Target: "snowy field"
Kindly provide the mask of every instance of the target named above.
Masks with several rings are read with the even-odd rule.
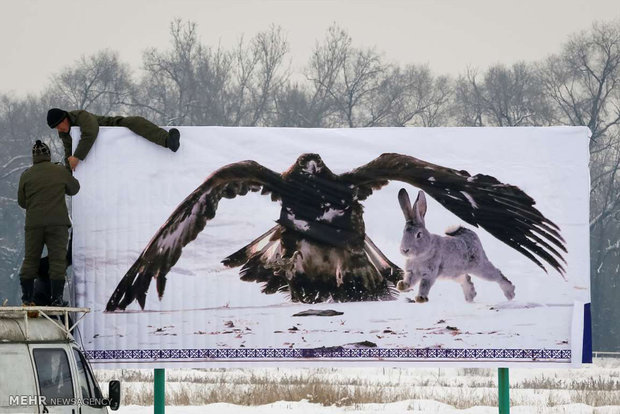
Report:
[[[74,232],[74,266],[77,304],[94,310],[82,326],[85,350],[205,349],[304,349],[364,346],[393,349],[523,349],[570,350],[581,341],[579,314],[574,314],[575,303],[589,303],[587,130],[583,129],[547,128],[413,129],[316,130],[190,127],[182,129],[182,147],[176,155],[130,134],[123,128],[104,128],[88,157],[75,172],[83,187],[73,202]],[[227,269],[219,262],[273,226],[281,206],[255,193],[220,202],[217,214],[195,241],[189,244],[167,277],[166,292],[160,301],[152,285],[143,312],[135,302],[123,312],[102,312],[116,285],[175,207],[215,169],[239,160],[253,159],[278,172],[285,171],[303,152],[317,152],[336,174],[349,171],[388,151],[408,154],[441,165],[496,176],[499,180],[519,186],[537,201],[536,207],[560,227],[568,247],[566,280],[553,270],[546,274],[528,259],[480,229],[475,229],[491,261],[516,285],[516,298],[508,303],[497,284],[473,278],[478,294],[473,304],[465,301],[460,285],[452,281],[437,281],[426,304],[410,303],[416,292],[403,293],[393,302],[294,304],[283,294],[263,295],[258,284],[240,281],[237,269]],[[417,189],[395,181],[363,202],[366,233],[389,259],[402,267],[405,261],[398,251],[404,220],[397,201],[398,189],[406,186],[412,195]],[[425,224],[432,233],[442,233],[446,228],[464,223],[431,198]],[[292,315],[311,309],[337,311],[338,315],[326,317],[298,317]],[[232,360],[200,360],[202,366],[224,366]]]
[[[167,403],[166,412],[171,414],[212,412],[225,414],[342,413],[451,413],[458,412],[476,414],[497,413],[497,369],[425,369],[376,368],[289,369],[167,370]],[[573,414],[590,413],[605,414],[620,413],[620,359],[606,359],[598,358],[593,365],[578,369],[510,369],[511,413],[568,413]],[[102,385],[112,379],[122,379],[123,404],[118,414],[152,414],[152,370],[97,370],[96,374]]]

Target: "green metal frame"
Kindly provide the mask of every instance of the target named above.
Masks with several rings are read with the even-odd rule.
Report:
[[[154,371],[154,414],[165,414],[165,369],[161,368],[155,368]]]
[[[509,380],[509,368],[498,368],[498,402],[499,414],[510,414]],[[154,371],[154,414],[165,414],[165,369],[157,368]]]
[[[509,382],[509,368],[498,368],[498,402],[499,414],[509,414],[510,410]]]

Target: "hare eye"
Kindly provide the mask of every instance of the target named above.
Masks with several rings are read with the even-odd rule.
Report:
[[[419,231],[416,235],[416,239],[417,237],[418,239],[421,238],[422,233],[420,232]]]

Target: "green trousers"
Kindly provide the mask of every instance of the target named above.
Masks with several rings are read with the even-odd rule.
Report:
[[[102,117],[99,121],[99,126],[119,126],[126,127],[136,134],[141,136],[152,142],[161,146],[166,147],[166,141],[168,136],[168,132],[142,117],[134,116],[128,117],[114,116],[112,117]]]
[[[47,246],[49,263],[49,275],[51,280],[65,280],[67,247],[68,239],[68,226],[63,225],[57,226],[30,227],[25,229],[25,254],[23,263],[20,272],[20,279],[32,279],[37,277],[39,269],[39,263],[44,245]]]

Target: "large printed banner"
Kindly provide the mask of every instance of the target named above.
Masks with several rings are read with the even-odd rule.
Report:
[[[91,151],[75,172],[82,190],[73,200],[73,265],[77,306],[92,308],[81,329],[81,340],[92,362],[106,367],[227,366],[250,363],[332,365],[336,362],[361,363],[488,366],[577,365],[590,358],[589,310],[589,212],[588,132],[587,128],[430,128],[306,129],[182,127],[180,151],[174,153],[120,128],[102,128]],[[80,130],[74,132],[74,147]]]

